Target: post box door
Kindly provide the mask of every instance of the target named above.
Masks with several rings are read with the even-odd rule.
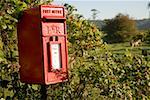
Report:
[[[66,41],[66,37],[67,36],[63,35],[58,36],[60,35],[57,36],[43,37],[43,44],[44,48],[47,48],[45,49],[44,50],[44,64],[46,68],[47,78],[46,80],[49,82],[60,82],[65,80],[66,78],[67,80],[67,54]]]

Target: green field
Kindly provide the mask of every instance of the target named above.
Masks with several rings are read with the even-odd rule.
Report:
[[[147,50],[148,54],[148,59],[150,59],[150,44],[143,43],[139,46],[135,47],[131,47],[129,42],[124,42],[126,43],[118,43],[108,44],[108,50],[109,50],[114,54],[120,54],[118,55],[123,54],[127,51],[127,50],[131,52],[133,54],[138,54],[142,55],[142,50],[145,49]]]

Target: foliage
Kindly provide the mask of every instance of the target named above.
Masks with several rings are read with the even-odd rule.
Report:
[[[70,13],[69,14],[67,19],[68,19],[67,23],[68,27],[68,33],[70,61],[69,66],[70,66],[69,81],[63,84],[60,84],[52,85],[47,89],[52,91],[48,92],[48,96],[50,94],[49,99],[58,99],[56,98],[65,99],[74,99],[72,100],[81,99],[85,99],[89,100],[98,99],[102,100],[107,99],[107,100],[120,99],[144,99],[149,99],[150,91],[150,85],[149,87],[150,78],[149,80],[150,74],[149,72],[150,68],[150,63],[147,62],[144,57],[143,57],[131,54],[128,50],[124,55],[114,55],[107,51],[107,45],[103,44],[100,38],[96,43],[96,37],[94,37],[94,35],[91,36],[89,24],[84,24],[81,27],[79,23],[76,22],[81,22],[85,19],[73,13],[74,12],[74,8],[73,7],[69,5],[65,5]],[[86,44],[91,41],[95,41],[94,45],[92,44],[87,45]],[[98,34],[97,37],[102,35],[97,31],[99,33],[93,33],[92,31],[92,34]],[[89,27],[86,29],[82,30],[82,27]],[[90,35],[91,40],[86,41]],[[89,45],[91,45],[91,48],[88,48]],[[83,35],[85,31],[86,35]],[[77,26],[79,25],[80,27]],[[87,42],[82,42],[85,41]]]
[[[54,86],[58,87],[62,87],[61,92],[62,93],[58,94],[57,89],[50,93],[58,97],[64,96],[61,98],[70,99],[89,99],[87,100],[96,99],[104,99],[111,100],[118,99],[122,100],[127,99],[149,99],[150,91],[150,85],[149,87],[150,79],[150,63],[146,61],[144,57],[141,57],[137,55],[133,55],[128,51],[123,55],[122,56],[118,55],[113,55],[110,53],[105,52],[105,50],[99,51],[99,48],[98,51],[90,51],[88,52],[88,56],[81,57],[76,59],[76,61],[71,69],[70,76],[70,80],[62,86],[54,85]]]
[[[133,19],[129,18],[129,17],[128,15],[118,14],[115,18],[108,20],[106,20],[106,24],[103,29],[108,35],[108,42],[110,38],[110,42],[122,42],[130,40],[131,38],[137,34],[137,30],[136,28],[135,21]]]
[[[102,38],[101,40],[102,33],[98,30],[96,26],[92,24],[87,21],[81,16],[76,13],[76,9],[72,6],[65,4],[65,6],[68,12],[67,17],[68,44],[69,48],[69,81],[64,83],[56,84],[51,85],[47,86],[47,90],[48,100],[62,99],[75,99],[73,100],[84,99],[90,100],[93,99],[107,100],[120,99],[150,99],[150,62],[146,61],[144,57],[139,55],[132,55],[128,50],[123,56],[111,54],[107,49],[107,45],[103,43]],[[30,3],[28,7],[28,1],[23,2],[17,1],[21,3],[15,8],[19,8],[23,4],[27,5],[24,9],[24,7],[13,17],[16,21],[12,21],[11,23],[2,22],[0,23],[1,27],[1,34],[7,33],[5,38],[1,36],[1,40],[2,45],[0,46],[0,50],[6,53],[1,54],[0,67],[1,72],[0,73],[0,98],[4,98],[12,100],[16,99],[21,100],[26,99],[41,100],[40,88],[41,89],[40,85],[20,83],[18,74],[19,66],[17,62],[18,58],[16,57],[17,53],[16,42],[9,42],[15,40],[16,40],[16,27],[17,18],[19,18],[19,13],[26,8],[35,5]],[[12,25],[13,29],[9,29],[8,25]],[[1,25],[5,23],[7,28]],[[6,44],[4,44],[4,39],[6,39]],[[9,34],[13,34],[10,38]],[[16,4],[11,6],[13,7],[17,5]],[[0,17],[3,18],[4,16]]]
[[[65,6],[69,13],[68,12],[67,19],[67,27],[68,25],[67,29],[69,44],[69,49],[70,59],[75,59],[77,57],[81,57],[85,55],[86,55],[86,54],[89,50],[93,50],[102,46],[103,46],[101,38],[101,34],[102,34],[97,28],[96,26],[90,23],[86,20],[80,15],[76,14],[74,14],[76,10],[75,9],[75,8],[71,6],[66,4]]]

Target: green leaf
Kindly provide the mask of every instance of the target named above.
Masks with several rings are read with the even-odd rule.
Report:
[[[32,85],[32,89],[37,90],[38,90],[38,85]]]
[[[2,24],[1,25],[2,29],[6,29],[7,27],[8,26],[4,23]]]

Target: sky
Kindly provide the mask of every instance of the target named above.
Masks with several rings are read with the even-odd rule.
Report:
[[[148,18],[149,13],[147,12],[149,11],[147,6],[150,1],[150,0],[54,0],[53,4],[59,5],[63,5],[65,3],[71,4],[72,5],[76,7],[74,8],[77,8],[79,14],[83,15],[86,19],[92,19],[92,14],[91,9],[95,9],[99,11],[98,15],[97,16],[99,17],[95,18],[101,20],[114,18],[118,13],[121,13],[126,15],[127,13],[131,18],[136,19],[141,19]]]

